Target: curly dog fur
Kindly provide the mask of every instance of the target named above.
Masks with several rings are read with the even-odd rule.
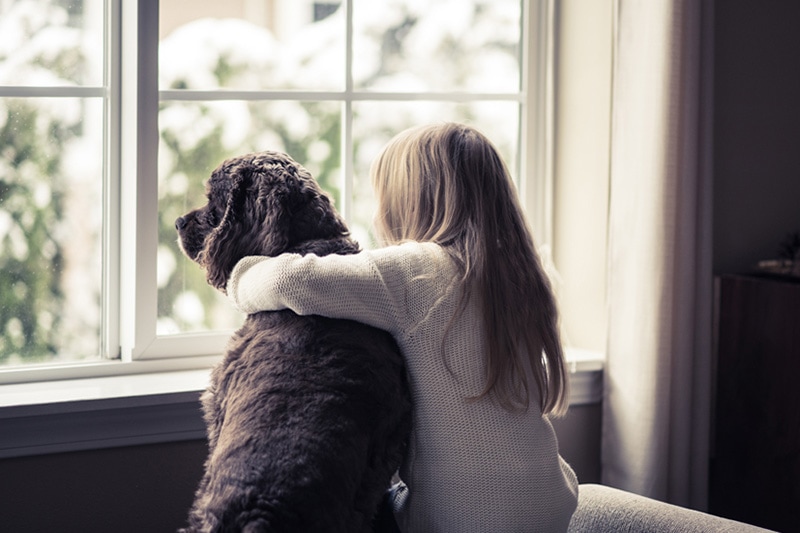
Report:
[[[233,335],[223,360],[212,372],[210,386],[201,399],[208,433],[209,454],[185,532],[353,532],[370,531],[379,502],[401,460],[410,425],[411,409],[403,360],[390,334],[352,321],[297,315],[289,311],[250,314],[240,329]],[[283,153],[261,152],[223,161],[206,183],[208,204],[177,219],[176,224],[183,253],[205,269],[208,282],[223,292],[235,262],[247,255],[276,255],[281,253],[348,254],[360,250],[342,220],[309,172]]]

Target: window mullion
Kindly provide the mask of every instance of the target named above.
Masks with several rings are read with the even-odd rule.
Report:
[[[352,202],[354,173],[353,135],[352,131],[353,119],[352,105],[353,101],[353,75],[352,71],[353,57],[353,0],[345,0],[346,15],[345,40],[345,92],[342,110],[343,114],[342,129],[342,161],[343,171],[342,176],[341,211],[348,223],[352,222],[353,200]]]
[[[5,98],[36,98],[59,97],[89,98],[94,97],[102,97],[106,96],[106,91],[104,87],[88,86],[0,86],[0,97]]]
[[[102,289],[103,309],[101,353],[104,358],[115,358],[120,356],[120,242],[120,189],[121,103],[120,98],[121,82],[121,0],[110,0],[105,3],[105,47],[104,84],[106,88],[105,115],[104,125],[106,129],[104,146],[103,235],[103,246]]]
[[[122,3],[122,52],[121,93],[121,193],[120,302],[120,308],[122,359],[137,359],[155,340],[157,310],[156,265],[158,207],[157,170],[158,128],[158,21],[159,11],[158,0],[141,0]]]
[[[520,196],[527,211],[537,245],[548,245],[552,243],[552,193],[553,189],[554,119],[553,114],[555,38],[554,34],[557,0],[540,0],[535,2],[522,2],[523,13],[523,47],[521,71],[521,85],[524,103],[521,114],[521,129]]]

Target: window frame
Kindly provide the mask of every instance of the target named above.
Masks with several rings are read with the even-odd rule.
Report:
[[[362,100],[395,100],[423,99],[461,102],[487,99],[513,101],[520,105],[520,116],[517,161],[509,163],[516,172],[522,203],[529,214],[537,245],[548,246],[552,235],[553,86],[554,26],[557,0],[521,0],[521,19],[520,88],[518,93],[493,94],[441,93],[380,93],[354,90],[352,76],[352,0],[342,0],[347,10],[346,86],[343,91],[194,91],[160,90],[158,84],[159,0],[108,0],[106,10],[106,52],[105,95],[107,99],[104,208],[103,319],[100,359],[83,362],[32,364],[0,369],[0,384],[94,377],[207,368],[219,359],[230,336],[230,331],[176,334],[159,337],[156,332],[157,309],[156,252],[158,245],[158,107],[161,100],[255,99],[336,100],[344,105],[342,211],[345,218],[350,218],[349,198],[353,189],[352,103]]]

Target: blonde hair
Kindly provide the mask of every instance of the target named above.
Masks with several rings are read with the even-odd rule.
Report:
[[[509,410],[526,409],[530,401],[530,385],[526,376],[524,357],[528,358],[539,393],[539,399],[543,414],[561,415],[566,411],[568,381],[558,326],[558,314],[554,296],[535,248],[506,165],[491,142],[477,130],[462,124],[447,123],[419,127],[404,131],[389,142],[372,166],[371,175],[379,206],[375,226],[378,237],[388,244],[410,240],[439,243],[452,255],[461,269],[465,297],[461,304],[461,311],[472,296],[480,299],[487,343],[485,388],[475,399],[492,394]]]

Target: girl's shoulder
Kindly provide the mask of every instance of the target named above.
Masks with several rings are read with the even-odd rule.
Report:
[[[446,248],[436,243],[408,241],[375,250],[374,266],[377,270],[375,279],[392,296],[388,299],[403,306],[402,317],[403,330],[407,332],[413,330],[430,314],[431,310],[460,300],[460,283],[461,277],[456,263]]]
[[[435,257],[439,257],[448,256],[443,246],[433,242],[404,241],[400,243],[387,245],[373,250],[376,253],[401,257],[405,256],[410,257],[420,257],[424,256]]]
[[[402,243],[390,245],[367,252],[375,263],[384,268],[399,268],[414,271],[418,274],[435,273],[448,274],[455,270],[456,265],[453,259],[445,248],[437,243],[429,242],[406,241]]]

